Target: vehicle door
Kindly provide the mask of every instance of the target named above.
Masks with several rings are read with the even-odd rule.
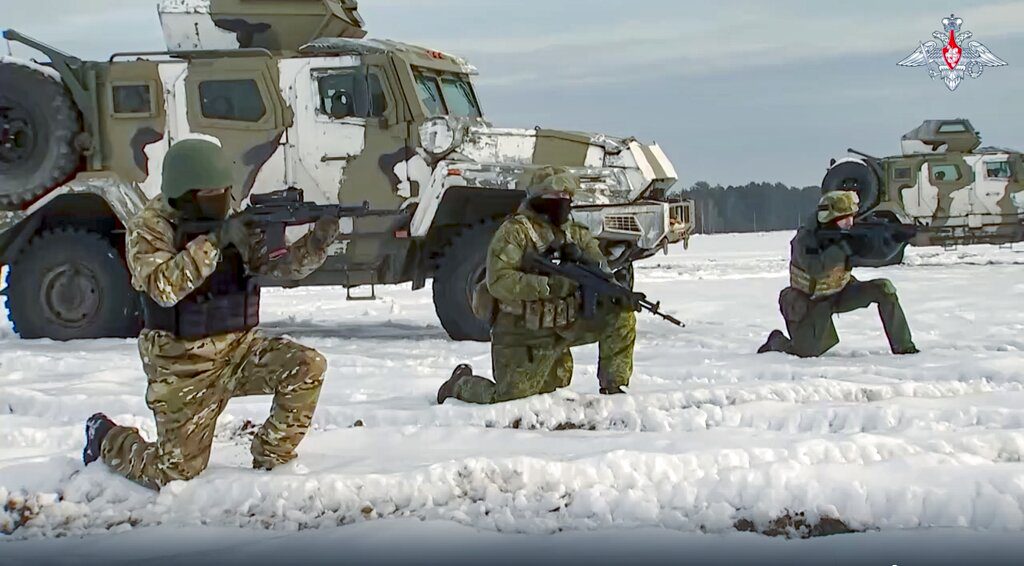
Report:
[[[982,215],[984,224],[996,224],[1006,221],[1015,216],[1010,187],[1013,180],[1013,172],[1011,160],[1009,154],[979,155],[974,165],[976,181],[974,187],[975,196],[974,201],[973,214]]]
[[[217,139],[233,163],[236,181],[233,191],[236,205],[242,203],[255,185],[261,193],[285,188],[285,159],[282,145],[286,124],[291,122],[292,114],[279,90],[279,73],[275,59],[261,57],[236,57],[190,61],[184,84],[187,101],[187,132],[177,132],[177,138],[210,136]]]
[[[404,157],[408,151],[408,127],[397,119],[395,97],[388,85],[387,75],[383,67],[367,64],[358,57],[330,57],[294,60],[289,63],[297,65],[292,83],[293,107],[296,113],[295,124],[289,133],[288,160],[296,185],[306,191],[308,201],[357,205],[367,200],[375,208],[398,208],[404,199],[397,197],[398,186],[408,182],[404,170],[398,171],[390,163],[388,157],[392,153]]]
[[[962,226],[967,224],[968,217],[971,213],[973,197],[971,187],[974,181],[974,172],[959,154],[951,154],[942,156],[931,157],[926,160],[920,183],[920,200],[923,210],[932,212],[932,217],[937,223],[948,226]]]

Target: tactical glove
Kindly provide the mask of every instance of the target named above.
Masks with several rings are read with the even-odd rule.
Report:
[[[250,229],[242,219],[237,217],[229,217],[221,224],[219,228],[210,234],[211,241],[221,249],[225,249],[230,245],[235,245],[239,250],[243,250],[247,248],[251,239]]]
[[[336,241],[340,233],[340,224],[339,219],[333,216],[325,216],[317,220],[310,235],[311,245],[316,249],[321,249],[325,248]]]

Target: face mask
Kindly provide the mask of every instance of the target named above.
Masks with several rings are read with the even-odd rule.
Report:
[[[189,193],[183,197],[176,199],[173,205],[178,210],[187,218],[209,220],[219,220],[227,217],[231,209],[231,194],[229,190],[222,193],[211,195],[201,195],[195,192]]]
[[[567,222],[570,216],[571,208],[571,200],[567,199],[543,198],[538,198],[531,201],[530,206],[537,213],[544,216],[553,224],[557,226],[561,226]]]

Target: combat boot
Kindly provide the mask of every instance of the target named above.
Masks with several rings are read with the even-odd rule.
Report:
[[[454,369],[450,378],[442,384],[437,393],[437,404],[443,404],[449,398],[455,397],[456,389],[459,383],[462,379],[473,375],[473,368],[468,364],[460,364]]]
[[[598,372],[599,392],[602,395],[613,395],[626,394],[626,391],[624,390],[622,385],[611,383],[613,381],[599,364]]]
[[[87,466],[100,458],[101,454],[102,443],[111,430],[117,426],[116,424],[105,415],[101,413],[96,413],[86,421],[85,432],[86,440],[83,452],[83,461]]]
[[[757,351],[758,355],[769,352],[785,352],[789,345],[789,338],[781,331],[777,329],[771,332],[767,340]]]

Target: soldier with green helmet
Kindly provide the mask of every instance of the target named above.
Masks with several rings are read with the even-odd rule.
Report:
[[[832,318],[833,314],[849,312],[876,304],[893,354],[912,354],[918,352],[892,282],[885,278],[862,282],[852,276],[851,257],[855,254],[848,239],[832,235],[851,230],[859,205],[858,193],[848,190],[827,192],[820,200],[816,215],[805,223],[791,242],[790,286],[782,291],[779,298],[780,309],[787,325],[789,337],[775,329],[757,352],[783,352],[803,357],[819,356],[838,344],[839,340]]]
[[[485,283],[477,287],[475,300],[478,314],[488,313],[492,320],[491,343],[493,381],[474,375],[470,365],[459,365],[437,393],[438,404],[453,397],[468,403],[491,404],[551,392],[570,385],[573,369],[572,346],[599,343],[598,381],[602,395],[622,393],[633,372],[633,351],[636,337],[635,314],[629,307],[606,302],[600,305],[597,316],[587,320],[579,317],[580,301],[577,283],[566,278],[536,274],[524,269],[521,264],[525,251],[532,250],[552,256],[564,257],[571,253],[592,264],[608,269],[606,259],[594,237],[583,225],[573,222],[570,215],[572,199],[579,186],[579,178],[565,168],[548,166],[524,174],[520,186],[526,185],[526,198],[517,213],[499,227],[488,248]]]
[[[119,426],[99,412],[86,422],[85,464],[101,459],[115,471],[141,484],[157,489],[173,480],[187,480],[199,474],[208,464],[216,421],[232,396],[274,395],[271,415],[256,433],[251,446],[254,468],[269,469],[289,461],[310,425],[327,363],[319,353],[286,339],[266,337],[258,332],[260,288],[256,278],[259,274],[281,279],[300,279],[314,272],[326,260],[326,249],[339,235],[338,218],[322,218],[306,236],[293,243],[283,257],[270,258],[260,231],[250,229],[239,217],[231,217],[233,177],[229,163],[220,146],[206,140],[190,139],[174,144],[164,158],[161,195],[151,201],[128,226],[126,256],[134,287],[144,295],[145,327],[139,339],[139,349],[148,382],[146,402],[155,415],[157,439],[147,443],[135,428]],[[224,220],[212,233],[178,234],[178,227],[184,220]]]

